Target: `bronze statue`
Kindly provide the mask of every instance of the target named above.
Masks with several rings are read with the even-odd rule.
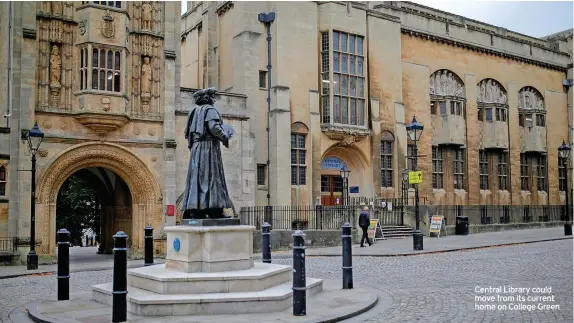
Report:
[[[232,208],[235,214],[234,206],[229,196],[226,184],[220,147],[220,142],[228,148],[229,141],[233,135],[233,129],[228,125],[224,125],[220,114],[214,107],[216,90],[212,87],[195,92],[193,96],[197,107],[189,112],[185,132],[185,137],[188,141],[188,147],[191,152],[181,210],[185,219],[226,218],[223,213],[223,208]]]

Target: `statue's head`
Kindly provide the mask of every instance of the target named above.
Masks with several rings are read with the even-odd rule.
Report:
[[[150,58],[146,56],[145,58],[144,56],[144,63],[149,64],[150,60]]]
[[[59,49],[57,45],[53,45],[52,50],[52,54],[59,54]]]
[[[212,88],[203,89],[196,92],[193,95],[194,100],[196,105],[213,105],[215,102],[215,95],[217,91],[214,87],[210,87]]]

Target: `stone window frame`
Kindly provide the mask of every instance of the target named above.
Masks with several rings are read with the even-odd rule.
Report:
[[[267,89],[267,75],[268,71],[263,70],[259,70],[259,88],[262,89]]]
[[[443,148],[439,146],[432,146],[432,185],[433,189],[444,189],[444,158],[445,152]]]
[[[533,158],[536,160],[536,186],[538,191],[542,191],[545,192],[547,191],[547,169],[546,165],[547,161],[547,156],[544,154],[536,154],[538,155]]]
[[[122,1],[82,1],[81,4],[84,5],[91,4],[104,7],[116,8],[117,9],[122,9],[123,5]],[[119,3],[119,8],[118,6]]]
[[[290,146],[291,152],[291,168],[290,170],[291,186],[305,186],[307,181],[307,169],[306,165],[308,160],[307,155],[307,147],[306,142],[309,136],[309,129],[303,122],[294,122],[291,126]]]
[[[367,82],[366,76],[367,72],[366,37],[362,35],[335,29],[321,32],[321,99],[322,123],[326,123],[354,127],[367,128],[368,119]],[[343,56],[346,56],[347,67],[346,72],[343,71]],[[347,92],[343,92],[343,79],[347,80]],[[354,96],[351,90],[355,79]],[[352,61],[355,71],[350,72]],[[344,37],[346,48],[341,44]],[[347,120],[343,120],[343,113],[347,116]],[[347,106],[346,110],[342,107],[343,102]],[[361,60],[363,68],[358,68]],[[355,40],[351,47],[351,39]],[[359,90],[362,84],[363,91]]]
[[[436,95],[431,95],[431,116],[444,116],[453,115],[460,116],[466,119],[466,100],[462,98],[452,97],[444,97]]]
[[[125,48],[116,46],[91,43],[85,43],[77,47],[79,51],[80,61],[78,65],[79,80],[77,88],[80,92],[103,93],[118,96],[124,94],[126,89],[127,83],[125,79],[125,67],[127,63],[126,58],[126,52]],[[100,79],[100,71],[104,71],[105,79],[104,90],[100,89],[99,83]],[[106,87],[108,84],[108,72],[112,72],[112,91],[108,91]],[[110,50],[112,53],[112,69],[107,68],[107,57]],[[94,68],[94,50],[98,50],[98,58],[97,67]],[[105,67],[101,69],[101,53],[103,50],[105,54],[105,60],[104,58]],[[97,70],[97,88],[94,88],[94,70]],[[118,77],[119,87],[118,91],[115,91],[116,84],[114,78],[116,76]],[[118,54],[119,54],[119,70],[115,67]],[[82,62],[82,51],[83,53],[84,59],[87,59],[87,67]],[[81,77],[81,73],[87,69],[87,76]],[[86,87],[84,88],[80,85],[81,81],[86,82]],[[87,57],[85,52],[87,49]]]
[[[330,110],[331,102],[330,89],[331,85],[330,80],[330,39],[329,41],[330,34],[327,30],[321,33],[321,97],[322,123],[331,123],[331,115]]]
[[[7,188],[7,178],[8,174],[7,165],[2,165],[4,164],[0,165],[0,196],[6,196]]]
[[[480,150],[479,151],[479,181],[480,189],[483,190],[488,190],[489,188],[489,162],[486,150],[482,149]]]
[[[461,190],[465,189],[465,155],[466,149],[462,148],[455,148],[453,151],[453,173],[454,189],[458,189]]]
[[[509,155],[507,151],[500,151],[498,154],[497,166],[498,188],[499,190],[504,191],[508,191],[508,167]]]
[[[386,188],[393,188],[393,168],[394,146],[394,136],[386,130],[381,137],[380,158],[381,180],[381,187]]]
[[[566,178],[567,171],[567,167],[564,162],[565,158],[558,156],[558,179],[559,185],[558,185],[560,193],[561,192],[566,192],[568,189],[568,184]]]
[[[490,78],[486,78],[477,83],[477,115],[478,121],[485,122],[492,122],[496,121],[501,122],[508,123],[509,115],[509,107],[507,103],[507,91],[501,83],[495,79]],[[484,91],[484,84],[493,85],[492,89],[499,89],[494,93],[498,94],[494,100],[491,96],[483,95],[485,93],[481,93],[481,86]]]
[[[90,68],[91,72],[90,89],[94,90],[117,93],[121,93],[123,84],[122,79],[122,54],[123,50],[106,46],[91,44]],[[94,79],[94,72],[96,72],[96,79]],[[103,85],[101,84],[103,75]],[[103,52],[104,57],[101,56]]]
[[[531,86],[525,86],[518,91],[518,99],[519,97],[518,109],[519,127],[526,128],[530,128],[535,126],[542,127],[546,127],[546,113],[545,100],[541,93],[535,88]],[[522,101],[522,97],[524,92],[528,93],[528,92],[532,93],[537,102],[535,103],[533,107],[525,107]],[[539,106],[538,103],[542,103]]]
[[[265,186],[267,183],[266,168],[266,164],[257,164],[257,185],[260,186]]]
[[[520,182],[521,186],[520,186],[522,191],[530,191],[530,174],[529,169],[530,167],[528,157],[525,153],[521,153],[520,156]]]
[[[88,46],[84,46],[84,47],[79,48],[80,52],[80,71],[79,69],[80,77],[80,91],[88,90],[89,89],[88,76],[90,69],[88,50]]]

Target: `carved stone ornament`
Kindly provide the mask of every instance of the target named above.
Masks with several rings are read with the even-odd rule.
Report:
[[[48,151],[45,149],[39,149],[38,151],[38,155],[41,157],[47,157],[48,155]]]
[[[150,136],[154,136],[155,134],[155,129],[153,128],[149,128],[148,131],[148,135]]]
[[[480,82],[477,86],[477,101],[483,103],[488,103],[507,104],[507,98],[506,93],[504,89],[497,81],[490,79],[485,79]]]
[[[115,33],[115,27],[113,22],[114,20],[113,16],[110,15],[109,10],[106,10],[106,14],[102,17],[101,28],[101,33],[104,37],[109,38],[110,38],[114,37]]]
[[[439,70],[432,74],[430,78],[430,94],[435,95],[452,96],[464,98],[464,88],[461,82],[459,81],[457,76],[450,71],[446,70]]]
[[[87,20],[84,20],[79,22],[78,27],[80,35],[84,35],[86,33],[87,27],[86,29]]]
[[[349,146],[353,144],[357,141],[357,139],[355,135],[347,135],[339,142],[339,146],[343,146],[344,147]]]
[[[60,84],[61,77],[61,73],[62,63],[59,46],[53,43],[50,56],[50,84],[51,102],[52,106],[57,106],[59,102],[59,98],[61,87],[61,82]]]
[[[152,69],[151,62],[150,58],[146,56],[143,60],[141,71],[141,100],[142,108],[143,112],[149,112],[149,105],[151,97],[152,73]]]
[[[47,120],[43,122],[43,127],[46,129],[50,129],[52,127],[52,123],[49,121]]]
[[[140,127],[134,126],[133,128],[133,132],[135,135],[139,135],[141,132],[139,128]]]
[[[152,162],[156,162],[157,160],[157,156],[152,156],[151,159]]]
[[[68,122],[65,120],[61,120],[60,123],[60,128],[63,130],[67,130],[68,128]]]
[[[104,111],[109,111],[110,109],[111,102],[109,98],[105,97],[101,99],[102,109]]]
[[[141,26],[142,30],[152,30],[152,7],[150,3],[148,2],[144,2],[141,9],[142,11],[141,22]]]
[[[537,90],[531,87],[525,87],[519,91],[518,99],[519,103],[518,109],[537,110],[544,110],[544,100]]]

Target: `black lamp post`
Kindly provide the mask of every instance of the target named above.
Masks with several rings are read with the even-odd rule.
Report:
[[[403,178],[402,176],[401,195],[401,219],[404,219],[404,206],[406,201],[408,201],[407,185],[408,181],[408,169],[405,169],[402,173]]]
[[[572,235],[572,225],[570,215],[569,199],[568,176],[568,168],[567,168],[569,156],[571,151],[571,147],[563,141],[562,145],[558,149],[559,156],[562,158],[565,173],[566,189],[565,187],[566,192],[565,197],[566,217],[566,222],[564,226],[565,235]]]
[[[36,154],[44,137],[44,133],[39,128],[36,121],[33,128],[29,130],[26,136],[31,155],[31,203],[31,218],[30,241],[30,250],[27,256],[27,270],[34,270],[38,269],[38,256],[35,251],[35,194],[36,184],[35,180],[36,168]]]
[[[343,166],[340,171],[340,175],[343,181],[343,193],[342,191],[343,197],[342,195],[343,201],[343,205],[347,205],[348,203],[347,199],[349,198],[348,185],[348,177],[350,172],[347,167],[348,166]]]
[[[418,169],[418,142],[421,136],[422,132],[424,128],[422,124],[418,123],[414,115],[411,124],[407,125],[406,128],[409,137],[414,144],[414,156],[410,156],[414,158],[413,167],[416,172]],[[419,212],[419,201],[418,184],[415,184],[415,216],[416,226],[415,231],[413,235],[413,244],[414,250],[423,250],[423,237],[422,233],[419,228],[420,217]]]

